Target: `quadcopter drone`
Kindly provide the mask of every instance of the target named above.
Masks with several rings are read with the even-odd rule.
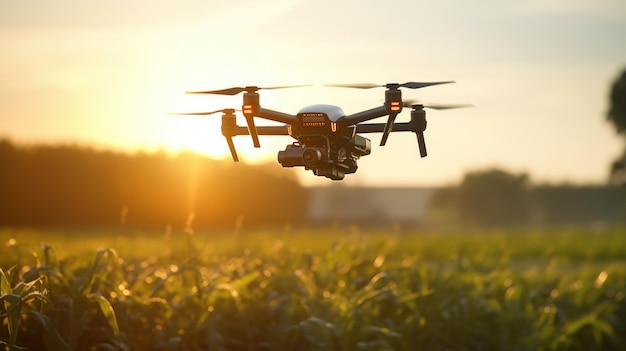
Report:
[[[426,127],[426,117],[425,108],[444,109],[467,107],[472,105],[426,105],[409,101],[403,102],[400,88],[416,89],[441,84],[453,83],[453,81],[441,81],[439,82],[424,82],[390,83],[382,85],[370,84],[343,84],[326,86],[365,89],[380,87],[386,87],[384,105],[348,115],[338,106],[323,104],[318,104],[304,107],[295,115],[264,108],[260,106],[259,90],[279,89],[298,87],[303,85],[291,86],[259,87],[255,86],[237,87],[218,90],[188,91],[187,94],[205,94],[236,95],[243,92],[243,104],[241,109],[248,126],[237,126],[235,109],[229,108],[206,112],[178,113],[188,115],[207,115],[222,112],[221,131],[228,144],[234,162],[239,160],[233,141],[233,136],[250,135],[255,147],[260,147],[259,135],[287,135],[297,140],[278,153],[278,162],[284,167],[303,167],[317,175],[341,181],[345,175],[357,172],[357,159],[371,153],[371,141],[359,134],[368,133],[382,133],[380,146],[384,146],[391,132],[415,132],[421,157],[427,156],[424,134]],[[402,111],[403,107],[411,107],[411,117],[409,122],[395,123],[396,116]],[[255,126],[254,116],[284,124],[279,126]],[[387,123],[362,123],[383,116],[388,116]]]

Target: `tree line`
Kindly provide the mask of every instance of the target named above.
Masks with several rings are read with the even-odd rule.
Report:
[[[582,186],[560,185],[532,185],[527,174],[514,174],[498,169],[490,169],[467,173],[460,185],[439,189],[435,194],[432,205],[435,217],[440,216],[447,221],[484,226],[503,226],[537,224],[568,224],[587,223],[598,221],[614,223],[626,221],[626,149],[610,166],[610,185],[592,185]],[[626,67],[610,85],[606,118],[615,129],[619,136],[626,137]]]
[[[17,146],[7,140],[0,140],[0,226],[115,226],[156,227],[193,225],[198,226],[232,226],[238,221],[253,225],[286,224],[305,220],[307,209],[307,192],[297,181],[294,174],[272,164],[260,165],[232,164],[189,153],[172,156],[162,152],[133,154],[100,150],[72,145],[55,145]]]
[[[467,173],[459,185],[441,188],[436,191],[431,202],[431,221],[442,222],[480,227],[494,227],[562,225],[575,225],[599,223],[609,224],[626,223],[626,187],[615,184],[600,185],[532,184],[529,175],[522,173],[517,174],[494,168]]]

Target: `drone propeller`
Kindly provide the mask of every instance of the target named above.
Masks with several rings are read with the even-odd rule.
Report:
[[[424,109],[427,108],[438,110],[454,109],[457,108],[473,107],[475,105],[469,104],[424,104],[420,103],[416,100],[407,100],[403,102],[403,106],[412,108],[411,115],[411,122],[414,126],[413,130],[416,134],[419,149],[421,157],[426,157],[427,153],[424,132],[426,128],[427,121],[426,120],[426,114]]]
[[[286,86],[259,87],[257,86],[233,87],[224,89],[197,91],[187,91],[186,94],[207,94],[230,95],[236,95],[240,93],[245,92],[243,99],[244,100],[242,108],[243,112],[254,147],[260,147],[260,144],[258,136],[258,132],[254,122],[254,117],[256,113],[258,113],[260,108],[258,90],[263,89],[267,90],[291,88],[307,86],[308,85],[290,85]]]
[[[205,116],[217,113],[219,112],[224,113],[233,113],[236,111],[242,111],[238,109],[218,109],[220,110],[216,110],[207,112],[191,112],[171,113],[167,113],[170,115],[179,115],[198,116]]]
[[[366,83],[348,84],[338,84],[326,85],[333,87],[339,87],[365,89],[384,87],[388,89],[385,92],[385,104],[389,116],[383,131],[381,138],[380,146],[384,146],[393,128],[394,122],[397,115],[401,110],[402,106],[398,106],[402,101],[400,89],[401,88],[417,89],[442,84],[454,83],[454,81],[438,81],[436,82],[417,82],[395,83],[389,83],[381,85],[379,84]]]
[[[233,127],[236,127],[236,120],[235,111],[240,111],[240,110],[229,108],[205,112],[197,112],[175,113],[168,113],[171,115],[182,115],[201,116],[205,116],[213,114],[220,112],[222,113],[222,133],[226,139],[228,146],[234,162],[238,162],[239,160],[233,141],[232,137],[234,135],[232,131]]]
[[[470,104],[428,104],[423,106],[426,108],[437,110],[445,110],[450,109],[463,108],[474,107],[474,105]]]
[[[252,86],[240,87],[234,87],[223,89],[214,90],[194,91],[187,91],[186,94],[208,94],[229,95],[236,95],[242,92],[249,92],[247,93],[255,92],[261,89],[267,90],[280,89],[300,87],[308,86],[310,85],[291,85],[287,86],[283,86],[263,87]]]
[[[324,86],[333,87],[342,87],[349,88],[368,89],[372,88],[385,87],[389,89],[406,88],[412,89],[416,89],[436,85],[452,83],[456,83],[453,81],[440,81],[438,82],[407,82],[402,84],[394,83],[389,83],[381,85],[379,84],[366,83],[346,84],[328,84]]]
[[[461,108],[476,107],[472,104],[447,104],[425,103],[427,104],[422,103],[417,100],[404,100],[403,103],[403,107],[407,107],[410,108],[422,106],[423,108],[427,108],[435,110],[443,110]]]

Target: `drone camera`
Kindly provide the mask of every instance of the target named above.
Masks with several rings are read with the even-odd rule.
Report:
[[[356,151],[361,155],[369,155],[371,152],[371,143],[370,139],[363,137],[359,135],[355,135],[352,139],[353,146],[355,151]]]
[[[284,167],[297,167],[295,166],[313,167],[325,160],[326,151],[324,148],[314,147],[301,147],[292,145],[288,145],[286,149],[278,152],[278,162]]]
[[[322,153],[319,148],[305,148],[302,153],[302,159],[305,165],[314,165],[320,161],[322,160]]]

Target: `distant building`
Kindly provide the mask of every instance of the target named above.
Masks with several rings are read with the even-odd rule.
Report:
[[[394,187],[389,188],[377,187],[349,187],[338,185],[308,188],[308,209],[307,218],[309,223],[321,225],[348,225],[355,224],[361,226],[390,226],[401,225],[405,227],[425,225],[429,227],[446,227],[464,225],[459,219],[459,209],[452,203],[448,204],[449,208],[434,207],[432,201],[436,192],[447,188]],[[612,185],[538,185],[529,190],[529,196],[531,216],[527,225],[538,226],[567,225],[626,225],[626,187]],[[452,187],[453,195],[458,189]]]
[[[308,217],[312,223],[321,224],[339,223],[344,224],[350,224],[354,223],[368,225],[412,224],[416,225],[422,223],[426,220],[429,201],[435,189],[429,188],[413,188],[409,187],[403,188],[354,187],[334,186],[314,187],[309,189],[309,202]]]

